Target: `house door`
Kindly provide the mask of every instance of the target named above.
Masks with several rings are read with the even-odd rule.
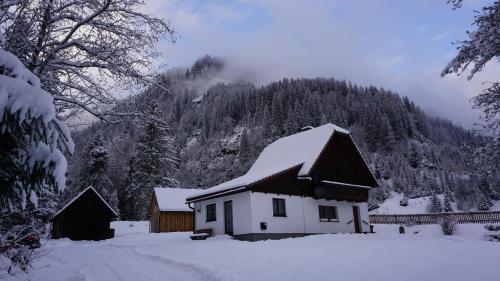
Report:
[[[353,206],[353,221],[355,228],[355,232],[357,233],[361,233],[361,228],[360,213],[359,206]]]
[[[232,205],[232,201],[225,201],[224,204],[224,215],[225,229],[225,233],[229,235],[233,235],[233,218]]]

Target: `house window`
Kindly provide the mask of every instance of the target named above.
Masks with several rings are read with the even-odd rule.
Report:
[[[285,199],[283,199],[273,198],[273,216],[278,217],[286,217]]]
[[[206,206],[207,208],[206,216],[206,220],[207,222],[216,221],[216,204],[210,204]]]
[[[319,206],[319,213],[320,221],[330,222],[333,221],[338,221],[338,215],[336,206]]]

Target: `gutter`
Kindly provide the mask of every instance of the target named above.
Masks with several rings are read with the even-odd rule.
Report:
[[[190,206],[191,202],[188,202],[187,204],[189,209],[190,208],[193,212],[193,233],[197,233],[195,231],[195,226],[196,210],[191,205]]]

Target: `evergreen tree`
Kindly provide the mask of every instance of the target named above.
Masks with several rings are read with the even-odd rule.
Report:
[[[153,188],[158,187],[178,187],[178,181],[173,178],[173,174],[176,170],[176,166],[178,162],[174,145],[174,141],[171,128],[162,117],[162,113],[158,108],[156,103],[152,102],[148,105],[146,112],[147,118],[141,119],[138,130],[137,146],[134,161],[132,162],[130,178],[130,190],[127,196],[134,206],[132,207],[135,219],[146,219],[148,207],[153,192]]]
[[[483,211],[487,210],[492,206],[491,197],[492,191],[490,187],[488,182],[485,177],[482,177],[479,181],[475,190],[474,195],[476,206],[478,210]]]
[[[431,213],[440,213],[443,211],[441,202],[436,193],[433,193],[430,199],[430,203],[428,208],[428,212]]]
[[[453,212],[452,202],[454,201],[453,198],[453,196],[451,191],[449,188],[445,188],[443,204],[443,211],[446,212]]]
[[[474,193],[474,198],[476,206],[479,211],[486,211],[490,208],[492,203],[486,195],[478,189],[476,189]]]
[[[246,129],[244,129],[240,140],[239,149],[239,154],[240,158],[245,159],[245,160],[249,157],[251,156],[251,150]]]
[[[417,148],[415,144],[412,144],[410,147],[409,164],[411,167],[415,169],[419,167],[420,161],[419,152],[418,154]]]
[[[2,266],[10,275],[19,269],[27,270],[31,261],[37,256],[34,252],[39,245],[30,246],[26,243],[26,237],[30,236],[39,238],[43,236],[48,219],[55,211],[57,199],[54,195],[65,188],[67,165],[63,152],[73,153],[73,143],[65,124],[57,119],[52,97],[42,89],[39,79],[24,67],[20,60],[12,54],[1,49],[2,40],[0,39],[0,179],[0,258]]]
[[[110,179],[108,171],[109,169],[109,148],[103,137],[102,132],[98,131],[89,141],[84,149],[82,168],[80,172],[80,181],[79,179],[80,190],[84,189],[91,186],[98,192],[115,211],[118,211],[118,205],[117,192]]]

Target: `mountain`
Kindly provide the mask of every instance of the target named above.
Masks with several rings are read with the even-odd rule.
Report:
[[[206,188],[245,173],[265,146],[276,139],[299,131],[306,126],[317,126],[330,122],[350,130],[362,152],[370,164],[382,187],[372,191],[370,205],[372,209],[387,198],[392,191],[402,193],[409,198],[452,192],[458,209],[487,208],[498,192],[498,178],[479,172],[473,159],[476,151],[483,146],[483,138],[446,120],[428,115],[410,100],[386,89],[359,85],[332,78],[298,79],[285,79],[260,86],[239,79],[235,81],[224,77],[224,59],[207,56],[194,63],[191,68],[172,70],[157,79],[163,87],[153,86],[137,96],[132,102],[142,109],[150,101],[156,102],[171,126],[178,160],[176,173],[168,176],[179,180],[180,186],[188,188]],[[97,123],[86,129],[73,134],[78,150],[70,160],[70,190],[81,189],[76,178],[80,170],[82,156],[81,149],[96,132],[104,130],[110,149],[109,177],[119,194],[127,190],[128,184],[126,177],[135,148],[138,119],[129,118],[114,126]],[[486,197],[486,203],[480,203]]]

